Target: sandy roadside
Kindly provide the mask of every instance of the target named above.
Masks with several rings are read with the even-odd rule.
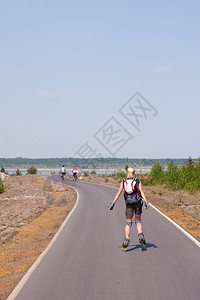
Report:
[[[57,185],[51,183],[44,180],[44,176],[34,175],[29,175],[25,176],[9,176],[5,182],[6,190],[0,197],[0,223],[2,224],[0,234],[1,247],[0,248],[0,300],[6,299],[8,295],[34,262],[47,246],[65,219],[76,203],[76,194],[74,190],[65,186]]]

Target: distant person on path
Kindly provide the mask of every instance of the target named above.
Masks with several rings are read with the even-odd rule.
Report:
[[[66,169],[64,165],[63,165],[60,171],[61,173],[61,174],[65,175],[66,173]]]
[[[73,175],[73,180],[76,181],[77,179],[78,170],[77,169],[75,165],[72,171]]]
[[[125,250],[127,248],[130,242],[130,238],[132,222],[133,215],[135,214],[135,221],[136,227],[138,234],[139,241],[144,248],[146,243],[143,232],[143,229],[141,221],[142,208],[143,204],[143,200],[144,200],[144,204],[146,211],[149,207],[149,204],[146,199],[145,195],[143,191],[141,181],[140,183],[139,179],[135,178],[135,169],[132,167],[128,167],[127,172],[127,178],[122,181],[120,185],[119,189],[112,203],[110,204],[109,209],[111,210],[113,209],[116,202],[120,196],[123,190],[124,192],[124,197],[126,205],[125,215],[126,217],[125,234],[125,238],[123,242],[122,246]]]
[[[66,173],[66,169],[64,165],[63,165],[60,171],[62,180],[64,180],[64,177]]]

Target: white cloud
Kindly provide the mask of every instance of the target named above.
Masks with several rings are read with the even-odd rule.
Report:
[[[151,69],[151,72],[155,74],[165,74],[170,72],[171,70],[172,69],[168,66],[164,65],[159,65],[161,66],[157,66]]]
[[[59,100],[63,99],[63,97],[58,91],[54,90],[43,90],[45,91],[41,91],[38,96],[39,99],[44,100]]]
[[[81,96],[80,94],[76,92],[68,93],[61,93],[55,90],[46,89],[38,93],[37,98],[38,99],[44,101],[74,101],[81,98]]]

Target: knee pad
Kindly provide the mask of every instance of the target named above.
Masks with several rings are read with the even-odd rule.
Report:
[[[126,222],[126,225],[131,227],[132,225],[132,221],[130,222]]]
[[[135,224],[141,223],[141,220],[137,220],[136,222],[135,220]]]

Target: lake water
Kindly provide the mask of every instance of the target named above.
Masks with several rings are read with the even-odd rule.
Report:
[[[103,175],[109,174],[113,174],[119,172],[116,170],[95,170],[96,174]],[[54,174],[58,174],[59,172],[60,171],[56,169],[54,170],[38,170],[37,174],[44,174],[49,175],[54,172],[56,173]],[[7,170],[9,171],[5,170],[7,171],[9,175],[17,173],[16,172],[16,170],[12,169],[14,170]],[[78,174],[80,175],[81,174],[85,172],[86,171],[90,172],[88,173],[90,174],[92,170],[80,170]],[[22,175],[26,175],[27,174],[27,170],[20,170],[22,174]],[[149,173],[149,171],[147,170],[143,171],[142,170],[142,174]],[[70,174],[71,176],[72,172],[71,170],[66,170],[66,172]],[[140,172],[141,171],[136,171],[136,174],[139,174]]]

